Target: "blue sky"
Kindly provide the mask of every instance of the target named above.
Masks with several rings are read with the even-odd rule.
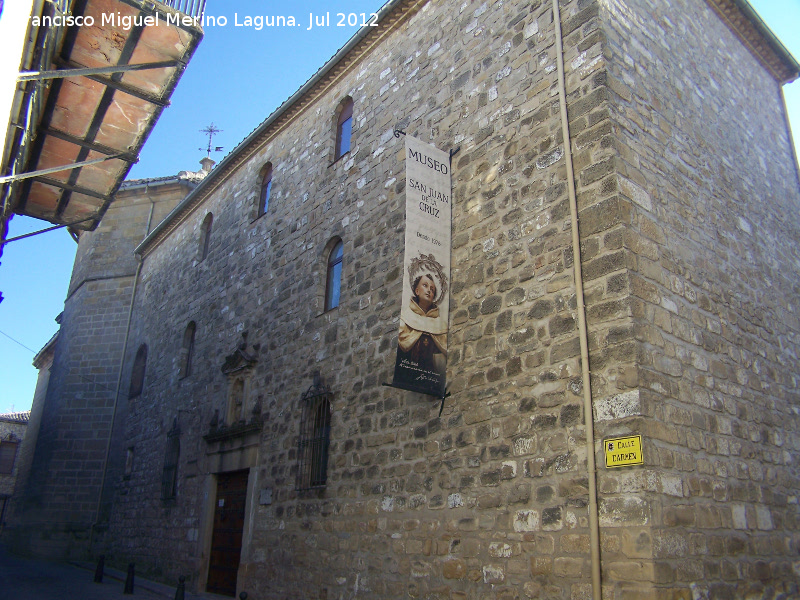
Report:
[[[298,88],[358,30],[358,26],[337,26],[337,13],[359,15],[377,11],[383,0],[295,0],[291,3],[257,0],[208,1],[207,15],[227,17],[227,26],[206,26],[205,36],[174,94],[171,106],[163,113],[129,178],[159,177],[197,168],[207,141],[199,131],[212,122],[223,131],[214,138],[214,145],[225,149],[211,157],[219,161]],[[31,364],[34,355],[58,329],[54,319],[62,311],[76,246],[65,230],[59,230],[8,244],[4,249],[0,269],[0,288],[5,298],[0,307],[0,413],[30,409],[37,373]],[[796,0],[751,0],[751,4],[795,57],[800,59],[800,2]],[[304,24],[295,28],[236,27],[235,13],[241,23],[246,15],[268,14],[293,15]],[[800,80],[784,88],[796,143],[800,142]],[[9,238],[44,228],[49,224],[16,216],[11,222]],[[330,26],[306,30],[309,12],[319,16],[330,12]]]

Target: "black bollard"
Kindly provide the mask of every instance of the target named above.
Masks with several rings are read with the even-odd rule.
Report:
[[[245,591],[241,592],[239,596],[240,600],[247,600],[248,595],[247,592],[243,592]]]
[[[102,583],[104,571],[104,565],[105,557],[104,555],[100,555],[95,572],[94,579],[94,583]]]
[[[127,577],[125,583],[123,594],[134,594],[134,563],[129,563],[128,568]]]
[[[177,587],[175,596],[173,600],[184,600],[185,596],[185,576],[181,575],[179,578],[179,583]]]

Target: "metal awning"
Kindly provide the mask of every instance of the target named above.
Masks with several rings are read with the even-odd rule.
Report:
[[[46,36],[59,22],[55,17],[71,15],[73,24],[52,36],[50,59],[30,61],[18,79],[18,89],[23,98],[16,117],[17,138],[4,162],[0,180],[6,210],[58,224],[71,224],[75,229],[93,230],[98,224],[164,108],[203,35],[201,24],[204,0],[173,0],[165,3],[139,0],[75,0],[43,4],[38,29],[33,19],[28,43],[34,44],[34,53],[47,54]]]

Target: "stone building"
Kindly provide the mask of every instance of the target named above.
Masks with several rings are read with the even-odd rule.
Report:
[[[19,449],[25,435],[30,416],[30,411],[0,414],[0,532],[4,525],[6,517],[6,509],[15,490],[17,477],[20,470],[20,456]]]
[[[98,229],[91,232],[81,232],[72,275],[63,313],[58,317],[59,331],[37,355],[33,363],[39,370],[36,392],[32,405],[30,436],[21,449],[22,477],[20,491],[13,504],[14,524],[5,531],[17,551],[51,557],[84,556],[88,554],[92,529],[101,521],[101,488],[106,484],[105,465],[113,463],[115,447],[109,442],[111,425],[120,408],[114,400],[119,385],[120,367],[127,340],[127,328],[139,264],[133,251],[150,230],[169,213],[204,176],[206,171],[195,172],[185,171],[176,176],[124,182]],[[209,170],[213,161],[205,164]]]
[[[21,490],[25,489],[30,474],[34,451],[37,443],[39,428],[46,395],[48,388],[50,375],[58,333],[56,333],[34,357],[33,365],[38,371],[37,381],[31,406],[32,410],[28,412],[28,421],[25,435],[18,449],[18,473],[16,485],[17,497],[21,494]],[[60,323],[61,314],[56,317],[56,322]],[[10,508],[13,503],[9,501],[8,504]]]
[[[800,577],[798,518],[798,323],[800,181],[780,86],[798,76],[798,66],[743,0],[599,2],[392,0],[379,13],[377,27],[366,27],[213,170],[136,248],[141,267],[125,276],[133,297],[115,411],[106,406],[86,412],[115,431],[105,473],[103,510],[97,509],[92,551],[168,582],[186,574],[193,589],[263,598],[601,598],[772,598],[797,596]],[[443,401],[390,387],[399,327],[405,219],[405,152],[397,129],[454,153],[452,160],[452,258],[447,376],[449,396]],[[604,440],[641,435],[643,465],[607,468]],[[62,324],[50,388],[56,387],[61,339],[77,337]],[[47,403],[68,396],[48,389]]]

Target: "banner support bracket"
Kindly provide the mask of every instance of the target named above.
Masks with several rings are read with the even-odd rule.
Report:
[[[393,133],[394,137],[398,138],[402,135],[406,135],[406,132],[398,128],[394,128]],[[450,148],[449,153],[450,160],[452,163],[452,159],[461,149],[460,145],[454,150]]]
[[[401,390],[414,392],[432,396],[426,392],[414,390],[407,387],[403,387],[395,385],[392,383],[384,382],[381,386],[389,387]],[[452,395],[447,390],[443,396],[433,396],[435,399],[441,400],[442,404],[439,414],[440,415],[443,408],[444,403],[445,399]]]

